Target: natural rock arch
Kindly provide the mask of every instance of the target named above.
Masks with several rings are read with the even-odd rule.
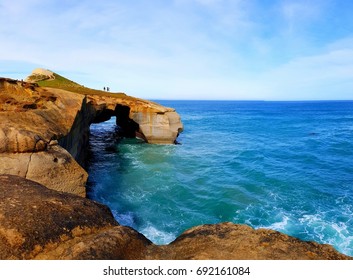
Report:
[[[116,117],[116,124],[119,128],[119,136],[124,137],[133,138],[137,136],[141,136],[141,133],[139,133],[139,124],[130,118],[130,107],[125,105],[117,104],[116,105],[114,110],[109,109],[105,109],[98,112],[95,115],[91,123],[101,123],[109,120],[113,117]],[[147,139],[143,137],[143,138],[147,143]]]
[[[85,196],[86,191],[85,187],[88,175],[83,168],[88,147],[90,125],[95,122],[104,122],[113,116],[117,116],[117,123],[122,129],[124,136],[133,137],[138,136],[149,143],[164,144],[173,144],[183,128],[179,116],[174,109],[165,107],[153,102],[127,96],[123,96],[91,94],[84,95],[56,88],[42,88],[35,84],[0,77],[0,174],[11,174],[33,180],[55,190],[63,191]]]

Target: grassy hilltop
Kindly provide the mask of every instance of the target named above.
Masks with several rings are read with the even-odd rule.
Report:
[[[129,96],[124,93],[118,92],[119,93],[108,92],[101,90],[93,89],[85,87],[56,73],[52,72],[52,75],[49,76],[45,74],[33,73],[26,79],[30,81],[37,83],[39,86],[44,87],[56,88],[65,90],[85,95],[97,95],[108,96],[119,97],[129,99],[134,99],[133,97]]]

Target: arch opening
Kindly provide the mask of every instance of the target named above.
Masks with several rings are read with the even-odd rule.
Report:
[[[104,122],[110,120],[112,116],[116,117],[117,135],[122,138],[133,138],[137,137],[142,139],[147,142],[146,137],[140,131],[139,124],[130,118],[130,107],[125,105],[117,104],[114,110],[105,108],[96,112],[95,116],[91,123],[99,123]]]
[[[114,111],[114,116],[116,116],[116,124],[118,127],[119,132],[122,137],[133,138],[135,138],[139,132],[139,124],[133,120],[129,117],[130,113],[130,107],[118,104],[117,104]]]

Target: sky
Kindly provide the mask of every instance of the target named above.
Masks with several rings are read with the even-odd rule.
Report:
[[[111,90],[146,99],[243,100],[353,100],[353,1],[339,0],[154,0],[0,0],[0,76],[18,79],[26,78],[37,67],[48,69],[88,87],[100,89],[108,85]]]

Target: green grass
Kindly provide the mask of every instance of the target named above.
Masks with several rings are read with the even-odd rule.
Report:
[[[85,95],[97,95],[117,97],[129,99],[134,99],[134,97],[129,96],[124,93],[118,92],[119,93],[108,92],[100,90],[93,89],[85,87],[60,75],[55,73],[54,74],[55,79],[47,79],[47,76],[37,75],[31,77],[35,78],[36,82],[39,86],[44,87],[56,88],[65,90]]]

